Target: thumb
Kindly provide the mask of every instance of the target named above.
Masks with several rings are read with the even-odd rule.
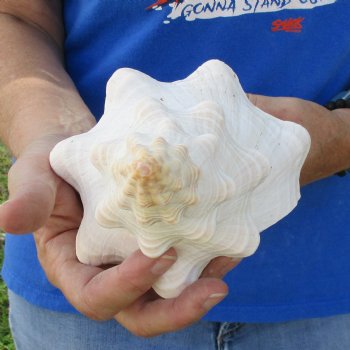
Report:
[[[49,162],[49,152],[51,147],[47,149],[39,148],[44,145],[41,144],[33,146],[22,154],[17,160],[10,170],[8,176],[9,200],[0,206],[0,226],[4,231],[12,233],[24,233],[31,232],[43,226],[49,217],[54,207],[57,187],[60,179],[52,172]]]

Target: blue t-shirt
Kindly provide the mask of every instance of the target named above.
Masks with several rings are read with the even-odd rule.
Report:
[[[289,96],[298,97],[324,104],[340,91],[350,87],[350,0],[200,0],[166,1],[162,7],[153,5],[158,0],[135,0],[127,1],[105,0],[66,0],[63,5],[66,30],[66,60],[67,68],[86,103],[97,118],[103,114],[106,81],[118,67],[130,67],[138,69],[161,81],[171,81],[184,78],[206,60],[216,58],[228,63],[238,75],[245,91],[272,96]],[[230,287],[230,295],[206,316],[207,320],[250,322],[265,322],[324,316],[350,312],[350,176],[342,177],[333,176],[302,188],[302,200],[292,214],[261,234],[261,245],[253,256],[247,258],[225,278]],[[60,292],[48,283],[37,261],[32,235],[22,236],[8,236],[6,242],[6,257],[2,274],[10,288],[34,304],[54,310],[75,312]]]

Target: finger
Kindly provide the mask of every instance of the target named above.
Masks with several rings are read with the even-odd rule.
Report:
[[[275,115],[276,112],[280,112],[276,106],[276,100],[279,98],[267,96],[254,94],[247,94],[248,99],[257,107],[262,110],[270,114]]]
[[[141,296],[151,289],[153,285],[159,277],[169,269],[176,259],[175,250],[172,249],[156,259],[152,259],[145,257],[139,250],[119,265],[100,273],[85,285],[83,293],[85,302],[93,314],[97,314],[104,319],[110,319],[121,310],[133,303]]]
[[[29,155],[17,160],[10,170],[8,177],[9,195],[9,200],[0,207],[0,225],[5,231],[13,233],[21,233],[32,232],[44,224],[52,211],[54,205],[58,179],[53,173],[50,168],[48,160],[43,157],[36,157]]]
[[[296,118],[300,114],[299,107],[302,101],[296,98],[284,97],[273,97],[261,95],[251,94],[247,94],[250,101],[258,108],[269,114],[274,116],[282,120],[289,120],[291,117]]]
[[[149,337],[176,330],[186,327],[202,318],[211,308],[224,299],[228,292],[227,284],[218,279],[212,279],[207,278],[199,280],[184,290],[179,297],[172,299],[159,299],[150,302],[145,299],[135,303],[115,316],[118,321],[133,333],[138,336]]]
[[[61,248],[59,253],[49,255],[53,258],[51,263],[47,260],[45,264],[48,268],[47,274],[52,277],[49,279],[60,289],[77,309],[88,317],[98,320],[105,320],[110,319],[122,309],[131,304],[150,289],[157,279],[175,262],[176,258],[175,250],[171,249],[160,257],[155,259],[148,258],[139,251],[135,252],[119,265],[106,270],[96,267],[87,266],[80,263],[73,257],[73,251],[68,249],[73,246],[68,242],[73,237],[67,237],[68,232],[53,239],[61,241],[54,247],[49,247],[57,251],[58,246],[66,247],[67,251],[64,253]],[[64,254],[71,258],[60,260]]]
[[[249,99],[256,107],[269,114],[281,120],[287,121],[291,121],[297,123],[306,127],[304,124],[305,120],[304,120],[303,116],[307,115],[312,112],[312,108],[319,107],[318,105],[302,99],[290,97],[273,97],[260,95],[248,94],[247,95]]]
[[[217,257],[210,262],[204,270],[201,275],[202,278],[205,277],[222,278],[230,271],[234,268],[240,263],[241,259],[237,258],[221,257]]]
[[[50,134],[34,141],[24,149],[10,170],[8,176],[9,200],[0,207],[0,225],[5,231],[13,233],[24,233],[31,232],[44,225],[51,213],[55,202],[57,187],[62,181],[52,170],[49,163],[49,154],[52,149],[65,136],[59,135]]]

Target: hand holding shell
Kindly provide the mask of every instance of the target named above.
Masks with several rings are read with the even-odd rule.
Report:
[[[186,286],[196,280],[210,260],[219,255],[240,258],[253,254],[259,243],[259,233],[285,216],[295,207],[300,196],[299,187],[300,171],[310,146],[310,137],[304,128],[294,123],[279,120],[254,107],[247,98],[234,72],[222,62],[214,60],[205,63],[186,79],[169,83],[159,82],[140,72],[126,68],[118,70],[108,82],[104,115],[96,126],[88,132],[62,141],[51,152],[50,161],[55,172],[73,186],[80,194],[84,209],[84,215],[77,237],[77,256],[81,262],[94,265],[117,263],[139,248],[149,257],[158,257],[170,247],[176,248],[178,260],[153,286],[157,293],[166,298],[177,296]]]

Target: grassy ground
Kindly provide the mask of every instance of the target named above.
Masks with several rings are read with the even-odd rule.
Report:
[[[6,287],[0,277],[0,350],[14,350],[15,348],[13,344],[8,324],[8,307],[7,292]],[[9,154],[4,146],[0,144],[0,203],[4,202],[8,198],[7,185],[7,173],[11,163]],[[0,232],[0,266],[2,266],[3,257],[3,253],[4,237],[2,232]]]

